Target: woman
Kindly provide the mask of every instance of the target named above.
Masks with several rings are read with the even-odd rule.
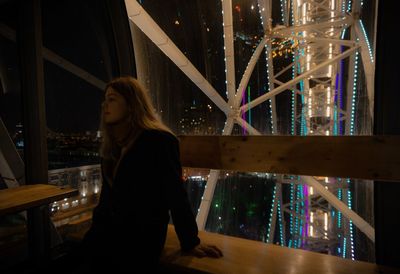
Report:
[[[139,264],[151,272],[157,267],[161,252],[165,243],[170,212],[182,250],[197,256],[221,257],[222,253],[217,247],[200,243],[197,226],[182,181],[182,172],[179,157],[179,147],[178,140],[170,130],[158,120],[150,100],[147,94],[136,79],[129,77],[121,77],[112,81],[106,86],[105,99],[102,106],[102,128],[103,140],[101,149],[103,184],[98,206],[94,209],[92,226],[84,238],[83,245],[86,254],[90,255],[91,261],[100,268],[111,266],[114,270],[138,269]]]

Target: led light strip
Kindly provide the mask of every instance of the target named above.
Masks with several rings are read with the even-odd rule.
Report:
[[[272,203],[270,213],[269,221],[268,225],[267,242],[271,242],[270,239],[271,224],[272,220],[273,212],[275,203],[276,189],[276,185],[275,183],[273,194]],[[272,239],[274,236],[275,235],[272,235]]]

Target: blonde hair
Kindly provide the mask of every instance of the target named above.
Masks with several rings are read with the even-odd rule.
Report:
[[[174,135],[172,131],[158,119],[158,118],[149,95],[141,85],[138,80],[130,76],[125,76],[114,79],[106,85],[105,90],[106,91],[110,88],[122,95],[127,102],[130,112],[129,123],[133,132],[132,138],[136,138],[140,131],[152,129],[168,132]],[[102,143],[100,149],[100,155],[105,159],[113,159],[112,152],[116,145],[112,138],[110,130],[110,126],[105,123],[103,118],[104,116],[104,109],[102,107],[100,128],[102,135]]]

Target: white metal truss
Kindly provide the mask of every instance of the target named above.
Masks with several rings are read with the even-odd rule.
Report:
[[[292,124],[301,126],[300,135],[334,135],[335,117],[335,110],[339,105],[335,100],[335,93],[340,87],[336,80],[341,70],[341,62],[335,62],[325,65],[321,69],[312,71],[316,67],[343,54],[340,46],[358,50],[359,45],[353,40],[340,43],[341,33],[350,26],[354,19],[341,10],[341,1],[329,0],[321,1],[306,0],[293,2],[293,29],[303,29],[303,31],[294,33],[295,38],[300,46],[295,54],[294,74],[303,75],[308,72],[313,71],[301,81],[302,87],[299,93],[302,99],[301,113],[297,117],[297,104],[292,103],[295,116],[301,120],[293,119]],[[298,185],[291,185],[290,210],[286,209],[290,215],[290,238],[294,247],[300,247],[304,244],[315,251],[325,248],[325,252],[331,253],[341,239],[349,238],[350,229],[346,229],[348,223],[341,218],[339,222],[343,230],[338,230],[334,223],[332,206],[340,211],[345,210],[345,217],[358,220],[359,216],[349,209],[346,203],[344,203],[331,193],[334,183],[322,185],[321,180],[330,180],[326,178],[316,178],[308,176],[293,176],[294,181],[299,181]],[[366,222],[358,225],[369,238],[372,232],[363,226]],[[340,24],[341,20],[347,20],[346,24]],[[330,25],[335,20],[338,24]],[[317,29],[312,27],[312,25],[318,25]],[[317,194],[325,198],[321,200]],[[319,52],[319,57],[314,53]],[[347,189],[342,191],[347,194]],[[348,214],[350,210],[353,215]],[[354,56],[353,52],[350,57]]]
[[[274,65],[273,64],[271,36],[268,35],[271,33],[272,27],[272,0],[259,0],[258,3],[259,12],[261,16],[261,23],[265,30],[266,47],[267,69],[269,92],[274,89],[275,85]],[[272,121],[271,126],[271,130],[272,134],[277,134],[278,132],[277,122],[276,101],[275,97],[270,98],[270,112]],[[284,11],[284,22],[288,22],[288,13]],[[286,11],[286,5],[283,10]],[[280,187],[277,191],[281,191]]]
[[[274,65],[273,62],[271,36],[269,35],[272,30],[272,0],[258,0],[258,6],[261,22],[265,31],[265,35],[263,39],[265,41],[265,48],[267,67],[268,91],[269,92],[274,89],[275,85]],[[268,225],[268,233],[266,242],[270,243],[274,243],[275,230],[278,222],[278,228],[280,236],[280,244],[285,246],[285,232],[284,217],[282,209],[282,185],[280,181],[281,176],[277,176],[274,190],[273,203],[271,207],[271,212],[270,221]],[[274,95],[270,100],[270,112],[272,121],[271,124],[271,133],[275,135],[279,133],[277,123],[276,100]],[[289,21],[289,17],[286,11],[286,4],[284,7],[284,24],[287,25]],[[254,135],[258,135],[259,133],[254,130],[248,132]]]
[[[241,101],[243,97],[250,78],[253,72],[255,66],[267,42],[266,41],[265,36],[260,42],[257,47],[252,56],[245,70],[241,80],[239,86],[235,95],[235,100],[234,105],[235,109],[239,106]]]
[[[268,224],[268,232],[266,242],[269,243],[273,243],[275,232],[276,225],[277,221],[277,216],[279,201],[279,197],[278,193],[281,193],[281,184],[277,183],[274,188],[272,203],[270,216],[270,220]]]
[[[361,58],[364,70],[365,78],[367,89],[367,93],[369,101],[369,109],[370,117],[373,117],[374,103],[374,82],[375,68],[372,53],[368,45],[367,39],[363,30],[364,28],[362,24],[361,20],[357,20],[354,25],[356,35],[360,42],[361,48],[361,54],[362,58]]]
[[[235,77],[235,63],[233,31],[232,6],[232,0],[222,0],[223,27],[224,48],[225,60],[226,84],[227,88],[228,102],[233,102],[234,100],[236,86]]]
[[[333,206],[341,212],[359,228],[372,242],[375,242],[375,232],[374,228],[357,214],[353,210],[349,209],[347,205],[341,201],[333,194],[329,191],[319,182],[313,177],[309,176],[301,176],[301,180],[311,187],[312,187],[327,201]]]
[[[204,230],[206,225],[207,220],[215,189],[221,170],[211,170],[207,181],[202,199],[199,207],[198,212],[196,219],[197,224],[199,230]],[[223,135],[230,135],[232,131],[234,123],[233,118],[228,118],[223,131]]]
[[[249,124],[244,119],[240,117],[236,117],[235,120],[235,122],[250,133],[250,135],[261,135],[256,129]]]
[[[269,92],[257,98],[250,102],[245,105],[241,106],[241,111],[246,111],[260,104],[286,90],[290,88],[304,79],[305,79],[314,73],[319,71],[319,70],[324,68],[329,65],[346,58],[354,53],[359,47],[355,46],[346,50],[345,52],[325,61],[322,63],[295,78],[280,86],[275,88]]]
[[[351,118],[353,108],[351,107],[354,105],[353,100],[354,96],[353,91],[354,81],[356,74],[354,69],[350,69],[355,67],[356,61],[356,55],[352,55],[349,59],[349,68],[350,68],[348,72],[349,76],[349,80],[347,83],[347,90],[349,94],[347,95],[346,104],[346,114],[345,135],[352,135],[351,128],[352,123]],[[355,32],[354,28],[350,28],[350,36],[351,38],[355,38]]]
[[[266,47],[267,70],[268,88],[268,93],[275,88],[276,80],[274,73],[274,67],[272,51],[272,39],[271,35],[272,29],[272,0],[259,0],[258,3],[259,12],[261,16],[260,19],[265,31]],[[277,210],[282,208],[282,185],[280,181],[281,175],[276,180],[274,192],[273,202],[271,210],[271,215],[270,222],[268,225],[268,233],[266,241],[269,243],[273,243],[274,239],[276,224],[278,219],[278,229],[279,229],[281,245],[285,245],[284,220],[283,210]],[[272,121],[271,124],[271,133],[275,135],[280,133],[278,131],[277,121],[276,100],[274,95],[270,100],[270,112]],[[286,27],[289,22],[289,13],[286,5],[283,6],[284,24]]]
[[[318,31],[322,30],[326,28],[340,28],[350,26],[353,22],[353,18],[348,15],[344,15],[339,18],[331,18],[324,22],[312,23],[308,23],[303,25],[299,25],[288,27],[283,27],[279,26],[274,28],[271,34],[271,37],[285,37],[289,36],[293,33],[298,33],[306,31],[313,31],[317,30]],[[306,2],[308,1],[303,1]]]

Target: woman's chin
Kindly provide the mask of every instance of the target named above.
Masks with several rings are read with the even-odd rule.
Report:
[[[121,124],[121,120],[114,120],[108,119],[110,120],[105,119],[104,122],[107,126],[114,126],[120,124]]]
[[[109,126],[114,125],[118,122],[110,119],[104,119],[104,123]]]

